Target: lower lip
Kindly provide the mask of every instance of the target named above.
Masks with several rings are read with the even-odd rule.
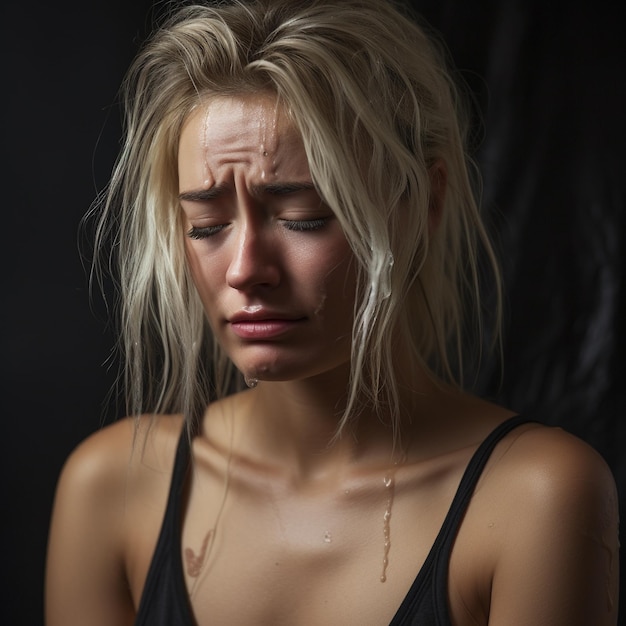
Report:
[[[231,327],[234,333],[242,339],[255,340],[271,339],[282,335],[294,329],[302,320],[260,320],[258,321],[251,321],[231,322]]]

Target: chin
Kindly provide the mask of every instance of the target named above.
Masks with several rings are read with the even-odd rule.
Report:
[[[295,382],[309,380],[313,380],[320,377],[324,378],[329,375],[337,379],[345,375],[347,381],[349,366],[349,360],[343,360],[333,363],[328,363],[320,364],[316,367],[311,361],[305,363],[285,362],[270,365],[264,364],[249,364],[238,368],[246,378],[256,380],[260,382]]]

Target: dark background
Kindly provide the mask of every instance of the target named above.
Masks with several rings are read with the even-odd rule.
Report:
[[[622,287],[625,266],[626,104],[622,3],[564,3],[560,8],[543,1],[471,2],[464,0],[414,0],[413,4],[443,34],[464,77],[474,91],[483,122],[477,155],[484,172],[484,204],[499,241],[506,281],[505,368],[501,385],[496,371],[488,367],[481,373],[481,391],[547,423],[557,424],[587,440],[605,457],[617,478],[623,510],[626,494],[625,296]],[[114,376],[106,364],[113,343],[100,302],[90,307],[86,276],[77,249],[77,225],[96,194],[105,184],[118,146],[120,121],[115,95],[127,65],[151,27],[150,1],[105,1],[55,3],[32,0],[27,3],[4,3],[0,10],[2,66],[2,269],[2,396],[6,401],[1,439],[2,502],[1,567],[3,598],[0,623],[35,625],[42,623],[43,574],[48,525],[55,483],[64,459],[80,440],[115,416],[115,409],[103,405]]]

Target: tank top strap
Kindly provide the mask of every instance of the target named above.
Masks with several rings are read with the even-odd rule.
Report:
[[[185,582],[181,558],[181,509],[190,462],[190,441],[187,430],[183,427],[178,443],[170,484],[168,498],[160,532],[147,575],[134,626],[186,626],[194,623]]]
[[[506,435],[519,426],[533,421],[527,417],[516,415],[503,422],[495,428],[479,446],[467,466],[449,510],[436,541],[434,572],[434,596],[438,615],[448,615],[448,577],[450,556],[458,531],[475,489],[486,464],[496,446]]]
[[[448,576],[450,555],[460,526],[479,479],[489,458],[497,444],[510,432],[517,427],[534,420],[518,415],[510,418],[501,423],[483,440],[468,463],[443,523],[424,563],[389,626],[450,626],[448,603]]]

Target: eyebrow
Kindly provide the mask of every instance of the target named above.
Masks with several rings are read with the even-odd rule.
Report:
[[[272,183],[264,185],[256,185],[252,187],[253,193],[260,195],[266,194],[271,195],[286,195],[292,193],[297,193],[303,191],[315,191],[315,187],[313,183],[306,182],[287,182],[285,183]]]
[[[283,183],[273,183],[261,185],[253,185],[251,188],[252,194],[257,197],[265,195],[274,195],[278,196],[307,191],[316,191],[315,184],[308,182],[287,182]],[[216,199],[228,193],[232,190],[232,186],[227,184],[218,184],[206,189],[193,190],[182,192],[178,196],[181,201],[201,202]]]
[[[215,185],[210,188],[186,191],[179,194],[179,200],[195,202],[213,200],[227,193],[230,187],[224,184]]]

